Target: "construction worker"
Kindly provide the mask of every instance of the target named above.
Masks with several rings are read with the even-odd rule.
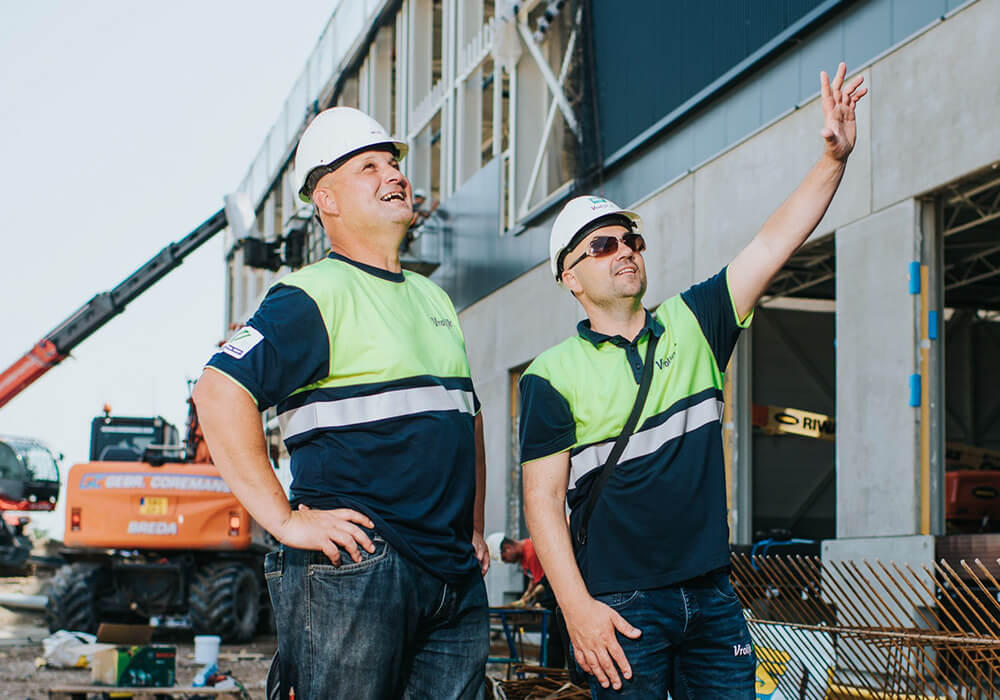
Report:
[[[277,620],[281,686],[302,698],[474,698],[482,693],[488,646],[488,609],[483,577],[490,561],[482,535],[485,469],[481,419],[457,315],[447,295],[427,278],[401,269],[398,250],[412,217],[411,186],[398,167],[408,148],[362,111],[337,106],[320,113],[303,133],[294,159],[299,197],[314,205],[332,249],[325,259],[292,273],[273,285],[248,323],[210,360],[193,393],[214,461],[225,480],[256,521],[276,537],[282,548],[266,557],[265,573]],[[268,460],[260,414],[274,405],[291,461],[290,499],[286,497]]]
[[[750,635],[729,579],[729,546],[721,430],[723,373],[742,328],[749,325],[755,305],[774,276],[820,222],[839,185],[856,139],[855,106],[865,93],[859,76],[845,86],[846,67],[842,62],[831,85],[827,73],[821,73],[824,153],[789,198],[773,213],[753,240],[717,275],[660,304],[654,316],[642,307],[646,278],[639,216],[601,197],[578,197],[567,203],[552,225],[549,260],[556,280],[573,293],[589,317],[578,325],[578,334],[541,354],[523,374],[520,436],[526,520],[539,557],[565,617],[576,662],[589,675],[593,697],[680,698],[754,698],[755,658]],[[595,499],[588,527],[583,527],[586,504],[635,403],[646,362],[644,354],[656,337],[649,389],[634,431]],[[564,515],[567,502],[571,510],[569,528]]]
[[[511,604],[515,607],[523,607],[532,605],[536,602],[536,598],[545,591],[543,581],[545,574],[537,557],[530,539],[516,540],[504,537],[500,545],[500,559],[506,564],[519,564],[524,575],[528,580],[528,585],[521,597]]]

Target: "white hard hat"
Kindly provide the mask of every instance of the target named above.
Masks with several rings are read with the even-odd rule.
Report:
[[[318,114],[306,128],[299,141],[295,156],[295,179],[296,189],[302,201],[309,203],[311,192],[304,192],[305,183],[311,172],[318,167],[331,165],[344,158],[378,145],[392,145],[396,150],[398,159],[402,159],[408,151],[408,144],[393,137],[374,119],[365,113],[351,107],[333,107]]]
[[[499,561],[501,556],[501,547],[502,543],[505,538],[505,533],[501,532],[494,532],[485,538],[490,557],[495,561]]]
[[[633,230],[638,230],[642,219],[634,212],[623,209],[609,200],[598,196],[580,196],[569,201],[555,219],[550,235],[550,267],[555,280],[561,283],[559,265],[560,256],[575,243],[574,239],[581,238],[597,228],[615,223],[613,217],[622,217],[630,223]],[[612,220],[604,221],[609,216]]]

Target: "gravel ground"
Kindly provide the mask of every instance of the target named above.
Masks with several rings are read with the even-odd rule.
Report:
[[[90,684],[90,671],[83,669],[53,669],[36,666],[36,660],[43,656],[42,640],[48,636],[42,613],[15,611],[0,607],[0,697],[4,700],[47,700],[49,689],[62,685]],[[254,700],[264,700],[264,684],[270,658],[277,646],[274,636],[263,636],[246,645],[221,645],[219,666],[222,671],[228,671],[244,685]],[[160,641],[177,647],[177,662],[176,675],[178,684],[189,684],[199,669],[193,659],[194,647],[190,636],[177,635]],[[47,579],[35,577],[0,578],[0,593],[43,594]],[[227,660],[226,655],[250,656],[249,660]]]

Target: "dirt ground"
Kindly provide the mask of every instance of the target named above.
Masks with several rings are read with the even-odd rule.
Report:
[[[36,660],[43,656],[42,640],[49,635],[41,612],[14,611],[0,606],[0,700],[47,700],[49,689],[63,685],[90,684],[90,671],[85,669],[53,669],[36,666]],[[219,666],[222,671],[229,671],[247,690],[254,700],[264,700],[264,690],[269,661],[276,647],[275,637],[263,636],[246,645],[221,645]],[[194,646],[190,635],[176,634],[161,641],[177,647],[176,677],[178,685],[189,685],[199,668],[194,661]],[[47,576],[16,578],[0,578],[0,593],[44,594]],[[239,659],[226,659],[229,655],[243,657]]]
[[[86,669],[57,669],[39,665],[43,656],[42,640],[49,636],[42,612],[13,610],[0,606],[0,700],[48,700],[50,689],[68,685],[85,685],[90,683],[90,671]],[[260,636],[247,645],[221,645],[219,667],[224,672],[228,672],[242,684],[254,700],[265,700],[265,681],[270,659],[276,648],[276,639],[272,636]],[[175,632],[170,636],[156,641],[174,645],[177,650],[176,677],[178,685],[189,685],[200,667],[194,661],[194,647],[191,635]],[[44,595],[49,576],[43,572],[39,576],[0,578],[0,594]],[[487,665],[487,675],[500,679],[509,677],[509,669],[503,664]],[[505,655],[506,651],[501,632],[494,630],[492,655]],[[537,656],[537,648],[528,645],[523,650],[531,657]]]

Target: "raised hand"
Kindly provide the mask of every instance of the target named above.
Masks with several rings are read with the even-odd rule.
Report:
[[[864,76],[856,76],[848,85],[844,85],[847,67],[845,63],[841,62],[831,85],[827,72],[822,71],[820,75],[821,89],[821,100],[825,123],[820,135],[825,139],[827,154],[839,161],[846,161],[853,149],[857,138],[857,131],[855,117],[855,109],[858,102],[868,92],[867,88],[860,88]]]

